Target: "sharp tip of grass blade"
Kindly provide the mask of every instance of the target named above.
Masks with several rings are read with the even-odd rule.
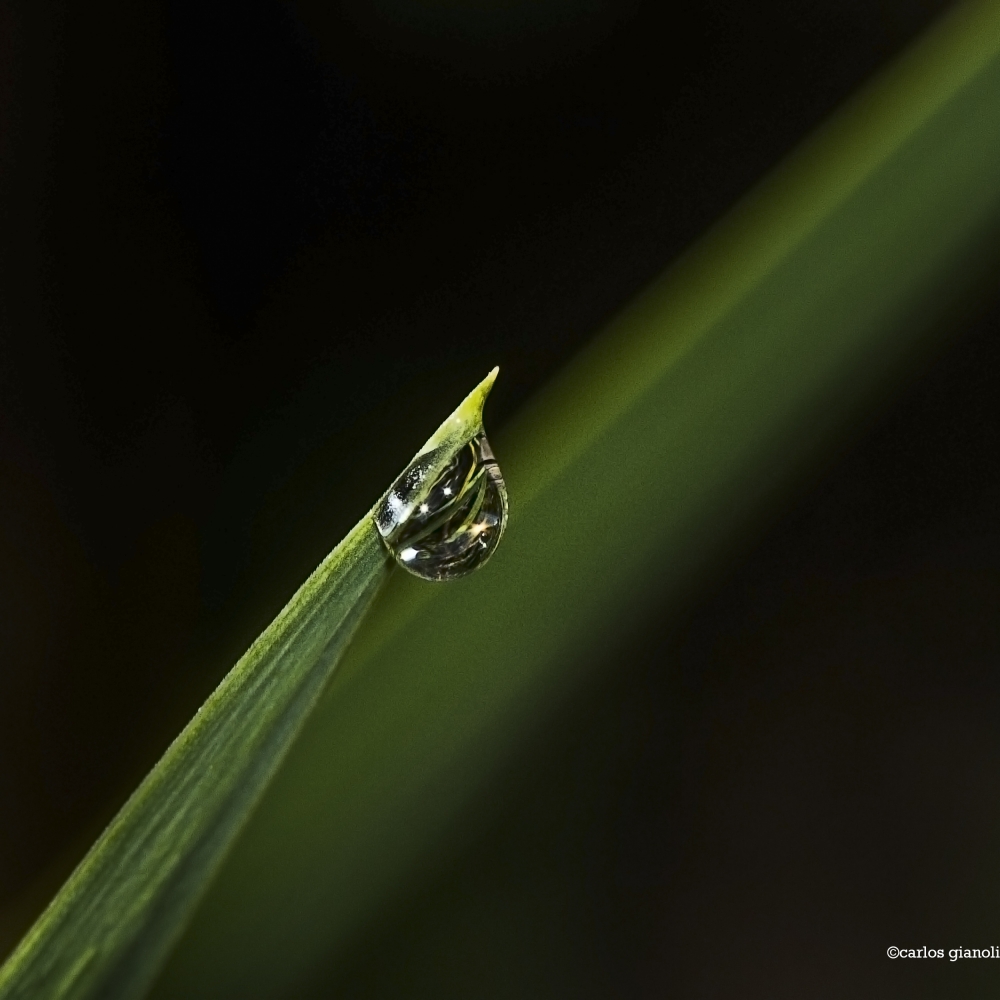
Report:
[[[496,379],[499,372],[499,366],[495,366],[463,402],[455,413],[461,412],[466,406],[471,405],[476,407],[480,418],[482,409]]]
[[[481,431],[483,420],[483,407],[499,372],[499,366],[495,366],[487,375],[466,397],[462,402],[442,424],[427,442],[418,454],[423,454],[445,445],[452,445],[469,440]]]

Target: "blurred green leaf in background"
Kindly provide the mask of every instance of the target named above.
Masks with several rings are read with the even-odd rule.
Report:
[[[676,613],[700,575],[777,499],[926,342],[938,319],[992,272],[1000,187],[1000,10],[992,1],[962,5],[841,112],[626,311],[496,442],[512,495],[509,538],[486,573],[434,593],[399,579],[369,619],[325,699],[153,992],[159,998],[328,996],[335,970],[362,929],[424,879],[429,866],[489,813],[489,784],[506,759],[595,668],[615,669],[615,652],[639,620]],[[514,952],[504,980],[469,987],[478,997],[536,991]],[[558,993],[581,996],[592,970],[573,960]],[[506,913],[490,935],[523,915]]]
[[[960,6],[822,128],[627,309],[510,424],[494,441],[511,493],[511,521],[506,541],[489,568],[475,578],[439,589],[395,578],[364,625],[313,718],[152,991],[159,999],[351,995],[608,996],[619,991],[604,969],[600,947],[583,947],[586,906],[569,913],[565,900],[575,897],[544,864],[528,891],[500,865],[494,876],[502,889],[422,911],[427,888],[498,820],[505,771],[517,757],[540,752],[545,732],[609,676],[630,674],[637,635],[652,621],[676,621],[727,554],[742,547],[840,439],[925,353],[949,316],[994,275],[1000,181],[1000,9],[979,0]],[[417,953],[381,953],[394,923],[419,928]],[[376,973],[352,981],[374,941]],[[581,818],[568,814],[560,819],[570,831]],[[437,369],[427,383],[439,389],[444,375]]]

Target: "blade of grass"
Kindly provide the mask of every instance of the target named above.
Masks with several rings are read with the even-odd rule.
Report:
[[[142,995],[317,700],[392,564],[369,513],[318,567],[217,688],[134,793],[0,971],[0,999],[47,1000],[58,998],[118,1000]],[[456,446],[473,434],[480,424],[482,407],[496,374],[495,369],[442,425],[424,448]]]
[[[983,274],[1000,213],[1000,5],[992,0],[961,6],[815,137],[623,316],[497,442],[512,501],[508,536],[489,567],[472,579],[431,593],[397,577],[386,592],[154,989],[158,1000],[330,996],[326,967],[344,956],[358,932],[437,865],[450,842],[491,817],[487,782],[551,708],[614,650],[621,635],[645,614],[668,615],[682,605],[699,573],[741,534],[919,347],[965,287]]]

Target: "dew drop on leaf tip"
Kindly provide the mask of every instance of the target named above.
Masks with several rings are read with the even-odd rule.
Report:
[[[414,575],[430,581],[448,581],[467,575],[482,566],[498,547],[508,516],[508,500],[504,481],[480,420],[465,440],[445,440],[435,447],[433,439],[405,470],[375,508],[374,519],[380,535],[396,562]],[[480,388],[479,409],[492,383],[494,372]]]

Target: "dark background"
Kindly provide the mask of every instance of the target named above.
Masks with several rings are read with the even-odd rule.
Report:
[[[197,2],[59,4],[36,0],[0,4],[0,949],[7,946],[234,659],[461,396],[497,362],[503,369],[487,417],[495,428],[618,309],[947,4],[933,0],[706,1],[678,12],[657,3],[561,0],[500,4]],[[765,538],[693,605],[685,627],[633,639],[635,668],[581,702],[506,778],[507,817],[492,837],[456,859],[451,877],[375,930],[339,983],[359,996],[406,994],[416,976],[438,995],[462,995],[460,968],[521,970],[554,996],[575,949],[599,950],[608,981],[590,984],[597,996],[744,993],[798,995],[821,969],[834,996],[861,983],[885,995],[937,989],[935,975],[995,975],[990,968],[917,970],[883,958],[886,946],[1000,943],[990,904],[996,897],[998,691],[998,305],[986,299],[946,329],[948,349],[778,518]],[[462,906],[499,890],[516,913],[510,938],[469,939],[464,967],[428,927],[464,926]]]

